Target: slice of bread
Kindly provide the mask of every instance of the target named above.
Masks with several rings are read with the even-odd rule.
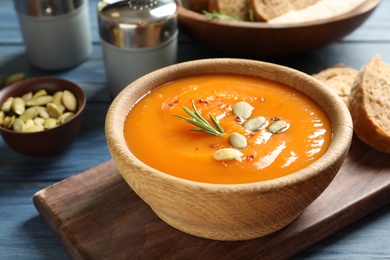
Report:
[[[348,67],[333,67],[323,70],[318,73],[311,75],[322,82],[330,88],[339,95],[349,108],[349,97],[351,90],[353,84],[358,74],[358,70]]]
[[[231,17],[237,17],[241,19],[242,20],[247,21],[249,18],[249,5],[248,0],[209,0],[208,10],[211,12],[215,11]]]
[[[387,153],[390,153],[390,65],[383,62],[381,56],[377,55],[370,60],[360,71],[352,87],[349,102],[349,106],[353,121],[355,134],[364,142],[380,151]]]
[[[249,6],[253,11],[253,16],[256,21],[261,21],[266,22],[270,20],[286,13],[290,11],[299,10],[303,9],[318,2],[320,0],[292,0],[294,1],[286,0],[249,0]]]

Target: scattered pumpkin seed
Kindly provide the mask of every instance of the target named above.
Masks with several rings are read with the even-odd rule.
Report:
[[[257,117],[251,118],[246,121],[243,126],[245,130],[252,132],[252,131],[256,131],[260,129],[265,125],[267,121],[265,117],[261,116],[259,116]]]
[[[22,80],[27,76],[23,73],[16,73],[11,75],[7,78],[6,83],[6,85],[9,85],[17,82]]]
[[[279,120],[274,122],[269,126],[268,131],[274,134],[276,134],[281,132],[287,129],[288,125],[289,124],[285,121],[283,120]]]
[[[243,153],[236,149],[232,148],[221,148],[214,153],[213,158],[218,161],[224,161],[237,159],[243,155]]]
[[[234,115],[235,115],[245,120],[249,118],[251,115],[254,108],[248,103],[244,101],[240,101],[234,105],[233,110]]]
[[[235,148],[238,149],[242,149],[246,148],[248,144],[247,141],[246,137],[243,135],[235,132],[231,134],[230,134],[228,138],[229,143]]]

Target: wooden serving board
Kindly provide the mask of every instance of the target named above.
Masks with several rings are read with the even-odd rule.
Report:
[[[288,258],[384,205],[390,202],[390,155],[381,153],[371,148],[354,138],[349,154],[339,173],[325,192],[303,212],[299,218],[287,227],[273,234],[253,240],[227,242],[204,239],[188,235],[169,226],[155,215],[152,211],[129,187],[122,178],[111,160],[109,161],[50,186],[36,193],[33,198],[34,204],[70,256],[75,259],[188,259],[209,259]]]

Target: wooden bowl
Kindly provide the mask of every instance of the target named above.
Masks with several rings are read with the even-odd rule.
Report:
[[[105,124],[106,138],[113,160],[121,174],[130,186],[152,209],[164,221],[177,229],[196,236],[219,240],[244,240],[266,235],[285,227],[300,215],[302,211],[320,195],[330,183],[343,163],[352,139],[352,122],[349,111],[341,99],[324,85],[312,77],[308,75],[290,68],[264,62],[238,59],[207,59],[187,62],[166,67],[146,75],[129,85],[115,98],[108,111]],[[303,92],[314,99],[325,110],[331,121],[333,136],[329,148],[321,158],[302,170],[283,177],[267,181],[243,184],[212,184],[186,180],[166,174],[150,167],[136,158],[128,148],[123,133],[125,119],[129,111],[136,102],[150,91],[166,83],[182,77],[214,73],[225,73],[261,77],[286,84]]]
[[[270,24],[262,22],[239,22],[213,19],[209,18],[202,14],[191,10],[189,4],[189,0],[181,0],[181,4],[178,9],[179,30],[201,43],[216,50],[232,54],[243,55],[249,57],[274,56],[280,56],[304,53],[326,45],[336,41],[350,33],[360,26],[373,12],[380,2],[380,0],[368,0],[363,4],[349,13],[327,19],[318,20],[313,22],[308,22],[297,24]]]
[[[48,156],[59,153],[72,143],[72,142],[77,136],[81,127],[83,110],[86,104],[86,97],[83,91],[80,87],[73,83],[64,79],[47,77],[37,77],[24,80],[10,85],[0,91],[0,104],[1,104],[10,97],[19,97],[30,91],[35,92],[41,89],[45,89],[49,94],[53,95],[56,91],[63,90],[69,90],[74,94],[77,100],[78,104],[77,110],[74,117],[67,122],[56,127],[42,131],[36,132],[24,133],[16,132],[10,129],[0,126],[0,132],[5,142],[12,149],[22,154],[31,156],[40,157]]]

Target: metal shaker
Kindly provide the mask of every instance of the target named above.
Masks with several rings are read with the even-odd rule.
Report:
[[[28,58],[31,64],[42,69],[51,70],[57,70],[69,68],[78,64],[85,60],[91,52],[92,46],[90,27],[89,23],[88,0],[14,0],[14,4],[18,17],[20,26],[26,49]]]
[[[176,62],[177,54],[177,37],[178,33],[177,20],[177,7],[174,0],[145,0],[113,1],[106,0],[98,3],[98,18],[99,30],[104,56],[107,81],[107,86],[110,94],[113,98],[123,89],[133,81],[142,76],[152,71],[172,64]]]

